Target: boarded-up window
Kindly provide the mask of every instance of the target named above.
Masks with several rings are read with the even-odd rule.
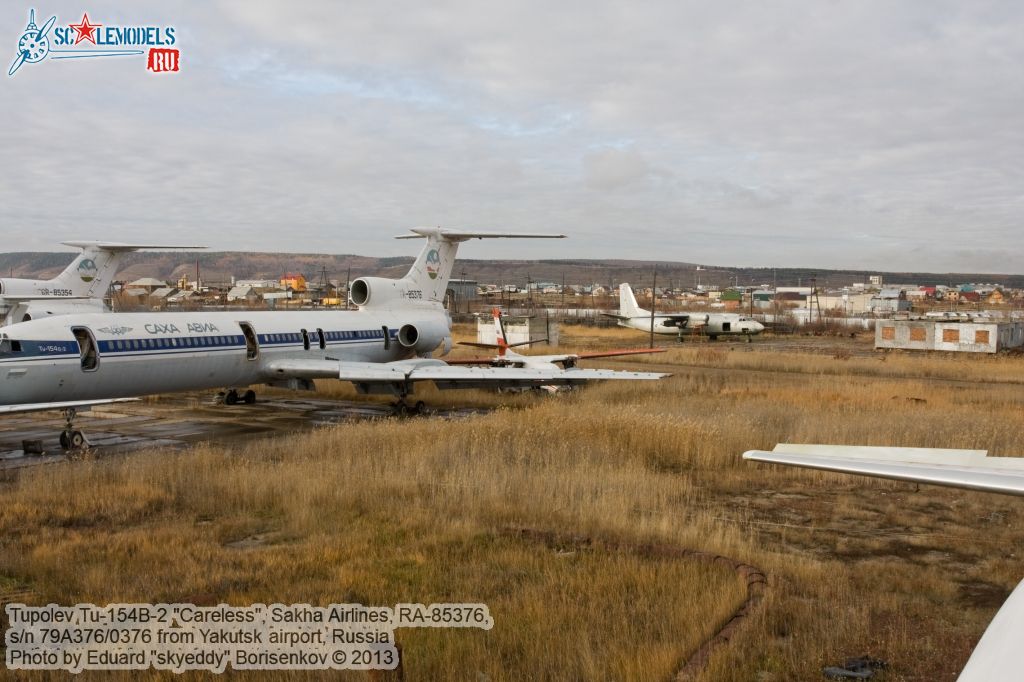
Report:
[[[989,330],[975,330],[975,343],[984,344],[989,344]]]
[[[910,329],[910,341],[924,342],[927,340],[926,333],[926,329],[922,327],[914,327]]]
[[[951,342],[955,343],[959,342],[960,338],[959,329],[943,329],[942,338],[943,342]]]
[[[887,340],[895,340],[895,327],[889,326],[883,326],[881,330],[881,335],[882,339]]]

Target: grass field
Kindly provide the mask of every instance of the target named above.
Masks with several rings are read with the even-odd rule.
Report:
[[[1020,499],[743,463],[739,453],[785,441],[989,449],[996,455],[1023,454],[1024,359],[1014,357],[850,356],[759,352],[756,343],[682,348],[600,366],[654,368],[675,373],[661,383],[608,383],[558,397],[424,391],[427,404],[501,407],[490,414],[455,420],[428,418],[356,423],[241,445],[81,461],[9,475],[0,486],[0,584],[31,589],[37,603],[137,601],[366,603],[480,601],[488,603],[496,622],[493,631],[399,631],[406,679],[668,680],[746,598],[744,580],[723,565],[632,550],[647,543],[719,554],[760,568],[769,575],[764,599],[726,645],[717,647],[697,680],[764,681],[821,679],[821,667],[865,654],[890,662],[884,680],[953,680],[998,605],[1024,574]],[[578,348],[643,345],[642,333],[563,328],[563,344]],[[352,398],[350,387],[325,382],[324,394]],[[523,528],[558,534],[557,543],[512,531]]]

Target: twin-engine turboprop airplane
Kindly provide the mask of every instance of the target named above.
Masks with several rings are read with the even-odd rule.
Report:
[[[107,310],[105,299],[124,253],[145,249],[201,249],[206,247],[127,244],[121,243],[81,241],[63,243],[83,250],[59,276],[49,280],[39,280],[15,278],[0,278],[0,326],[8,325],[54,315],[74,313],[103,312]]]
[[[753,335],[761,333],[764,329],[764,325],[748,317],[733,313],[705,313],[683,312],[681,313],[656,313],[653,317],[653,332],[657,334],[668,334],[677,335],[682,342],[684,330],[697,331],[715,340],[722,335],[744,335],[749,341]],[[620,308],[617,314],[605,313],[606,316],[616,318],[620,326],[647,332],[652,330],[652,313],[639,307],[629,284],[623,282],[620,286]]]
[[[231,387],[225,402],[252,402],[256,396],[248,391],[240,396],[237,389],[258,383],[313,390],[316,377],[351,381],[362,394],[391,394],[398,398],[395,408],[400,414],[410,411],[405,399],[420,381],[431,381],[440,389],[576,385],[597,379],[657,379],[667,375],[587,369],[456,367],[428,355],[440,345],[446,354],[451,346],[451,321],[442,304],[459,243],[473,238],[560,237],[564,235],[525,235],[428,229],[413,229],[413,235],[399,238],[426,238],[427,244],[403,279],[364,277],[352,282],[351,297],[359,310],[286,312],[244,310],[221,312],[71,314],[15,324],[0,330],[0,413],[59,408],[69,410],[69,425],[62,434],[62,444],[68,447],[83,445],[85,436],[71,424],[75,405],[166,392]]]

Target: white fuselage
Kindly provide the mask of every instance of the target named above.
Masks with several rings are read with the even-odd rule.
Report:
[[[689,318],[684,325],[677,319],[670,316],[654,315],[654,333],[678,335],[685,331],[698,331],[706,336],[733,335],[756,335],[763,331],[764,326],[755,320],[735,313],[689,313]],[[633,329],[651,332],[651,313],[620,319],[619,325]]]
[[[139,396],[166,392],[242,386],[274,380],[265,367],[272,360],[297,358],[365,362],[390,362],[429,353],[450,333],[450,319],[439,303],[425,303],[399,310],[315,311],[282,312],[241,310],[226,312],[75,314],[20,323],[0,329],[0,405]],[[399,327],[412,323],[419,329],[420,343],[410,348],[399,343]]]

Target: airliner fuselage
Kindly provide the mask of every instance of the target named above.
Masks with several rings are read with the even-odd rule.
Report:
[[[242,386],[275,380],[266,367],[271,360],[304,359],[381,363],[410,358],[433,350],[450,335],[450,319],[440,305],[423,304],[421,308],[407,308],[399,311],[251,311],[167,313],[102,313],[47,318],[7,327],[0,339],[0,405],[134,396],[177,391]],[[407,324],[418,330],[414,344],[398,337]]]

